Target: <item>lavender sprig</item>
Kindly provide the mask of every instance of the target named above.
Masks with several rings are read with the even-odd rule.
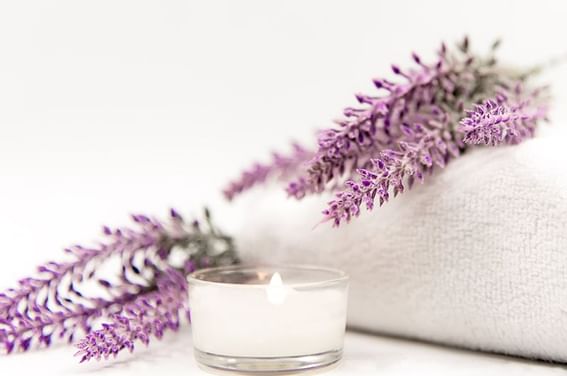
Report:
[[[187,224],[177,212],[172,209],[169,221],[161,222],[143,215],[132,216],[137,228],[122,228],[113,230],[107,227],[102,228],[107,240],[95,247],[72,246],[66,250],[72,259],[65,262],[50,262],[38,267],[38,276],[20,280],[18,287],[0,294],[0,352],[27,351],[32,345],[49,346],[54,339],[73,342],[79,333],[89,333],[98,320],[122,311],[124,306],[136,301],[139,297],[152,292],[158,288],[158,279],[172,267],[185,274],[199,267],[228,264],[238,261],[231,238],[218,231],[211,223],[207,211],[204,223],[194,222]],[[113,260],[117,260],[118,268],[113,273],[107,271]]]
[[[372,166],[368,169],[357,169],[361,181],[347,180],[346,189],[336,194],[335,198],[329,202],[329,206],[323,213],[327,219],[332,219],[337,226],[343,221],[349,221],[360,214],[360,206],[364,204],[368,210],[373,210],[376,198],[380,206],[389,200],[391,191],[394,197],[403,192],[406,187],[411,188],[415,180],[423,182],[425,175],[431,173],[435,166],[444,167],[448,160],[459,155],[459,149],[448,141],[444,139],[438,130],[429,130],[419,123],[413,126],[405,125],[403,130],[411,141],[398,141],[398,150],[387,149],[380,152],[379,157],[371,160]]]
[[[158,275],[156,282],[158,288],[154,291],[140,295],[134,300],[122,306],[119,312],[110,316],[110,323],[104,323],[101,329],[92,331],[77,344],[78,351],[75,355],[80,356],[82,362],[92,359],[107,359],[111,356],[115,356],[121,351],[126,349],[133,352],[137,341],[148,346],[151,336],[161,339],[165,330],[178,330],[182,317],[189,317],[187,294],[187,283],[184,274],[175,269],[171,268]]]
[[[231,182],[223,191],[224,195],[228,200],[232,200],[235,196],[251,188],[256,185],[263,183],[269,178],[274,177],[281,179],[288,178],[290,174],[294,173],[298,168],[313,156],[313,153],[302,147],[302,146],[294,142],[292,152],[289,156],[278,153],[273,153],[272,158],[272,162],[268,164],[257,163],[248,170],[244,171],[239,178]]]
[[[544,106],[532,108],[527,100],[521,103],[513,105],[508,104],[505,98],[499,97],[495,99],[487,99],[484,103],[475,105],[473,109],[465,112],[467,116],[460,121],[458,130],[464,134],[463,140],[465,143],[474,145],[481,144],[496,146],[500,144],[517,144],[521,142],[525,139],[533,136],[537,125],[538,121],[546,117],[547,108]]]
[[[482,104],[474,105],[473,110],[465,110],[466,117],[459,121],[457,128],[448,132],[445,128],[431,129],[416,123],[413,129],[408,125],[405,133],[417,141],[408,143],[402,140],[397,143],[398,150],[388,150],[380,152],[380,158],[372,160],[373,165],[369,170],[359,169],[360,182],[347,181],[345,190],[336,193],[335,198],[328,203],[328,208],[323,211],[326,220],[332,220],[335,227],[344,221],[348,222],[360,214],[360,206],[364,203],[368,211],[374,208],[374,199],[378,198],[380,206],[390,199],[390,190],[395,196],[406,188],[411,188],[416,178],[423,183],[425,173],[432,173],[435,166],[442,168],[452,159],[456,157],[470,145],[484,144],[494,146],[501,144],[517,144],[534,135],[537,121],[546,118],[547,107],[541,104],[540,89],[526,94],[519,81],[509,93],[502,87],[495,98],[488,99]],[[456,146],[458,141],[461,141],[461,149]]]
[[[286,188],[289,195],[299,199],[307,195],[324,191],[335,192],[335,197],[324,211],[324,221],[331,220],[336,226],[359,215],[361,204],[371,211],[377,199],[380,205],[412,186],[415,180],[423,181],[425,175],[433,172],[435,167],[442,168],[451,160],[475,145],[516,144],[533,135],[539,121],[546,118],[548,98],[543,88],[529,89],[528,81],[536,70],[517,71],[498,66],[494,54],[499,42],[495,43],[487,56],[481,57],[471,53],[469,42],[466,37],[455,49],[450,50],[442,43],[437,60],[430,64],[426,63],[416,53],[412,54],[415,67],[405,71],[396,65],[392,65],[392,72],[403,80],[399,82],[382,79],[374,80],[379,95],[355,95],[362,107],[344,109],[345,118],[337,122],[339,126],[320,132],[318,139],[318,150],[305,166],[287,174],[295,176]]]
[[[392,72],[403,81],[395,82],[385,79],[375,79],[374,83],[379,91],[377,95],[356,94],[356,98],[363,107],[359,108],[348,107],[344,111],[345,119],[338,121],[339,127],[321,133],[318,139],[318,151],[308,166],[306,171],[288,185],[287,190],[292,197],[301,198],[307,194],[321,192],[330,187],[340,185],[342,177],[352,178],[358,168],[369,168],[372,164],[371,159],[376,156],[383,150],[393,147],[398,141],[408,141],[402,128],[404,124],[419,123],[426,124],[443,121],[449,113],[462,108],[464,104],[477,96],[479,89],[489,86],[495,79],[494,74],[486,69],[494,63],[492,59],[475,59],[470,53],[466,38],[458,52],[449,52],[444,44],[440,48],[437,61],[432,64],[427,64],[415,53],[411,54],[416,67],[405,71],[396,65],[392,65]]]

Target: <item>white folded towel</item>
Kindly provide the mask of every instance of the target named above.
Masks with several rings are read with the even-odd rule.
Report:
[[[450,163],[446,169],[428,178],[426,182],[377,209],[338,229],[323,224],[313,228],[321,218],[320,214],[328,197],[311,197],[299,202],[286,198],[281,187],[258,188],[237,200],[235,210],[241,211],[243,220],[236,240],[246,262],[279,262],[330,265],[344,270],[351,274],[349,325],[370,331],[392,334],[476,349],[565,362],[567,358],[567,139],[552,133],[517,146],[476,150]]]

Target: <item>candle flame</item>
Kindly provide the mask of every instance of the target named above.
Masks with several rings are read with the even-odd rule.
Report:
[[[287,293],[285,286],[284,286],[282,278],[279,272],[275,272],[272,276],[269,284],[266,291],[267,293],[268,301],[274,305],[278,305],[282,304],[285,300]]]
[[[274,287],[274,286],[278,287],[283,286],[283,281],[279,272],[276,272],[272,277],[270,281],[270,286]]]

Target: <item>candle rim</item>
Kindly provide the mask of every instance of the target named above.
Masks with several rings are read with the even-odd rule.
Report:
[[[334,276],[324,279],[314,281],[302,282],[284,282],[285,286],[293,288],[318,288],[349,281],[350,277],[345,271],[338,269],[329,267],[303,264],[267,264],[241,264],[225,266],[213,267],[198,270],[190,274],[187,278],[189,283],[207,285],[224,286],[234,288],[260,288],[265,289],[269,284],[269,280],[264,284],[249,284],[232,282],[216,281],[203,278],[204,275],[211,273],[219,273],[229,271],[248,270],[263,269],[261,268],[278,270],[278,268],[283,269],[293,269],[303,271],[319,271],[332,273]]]

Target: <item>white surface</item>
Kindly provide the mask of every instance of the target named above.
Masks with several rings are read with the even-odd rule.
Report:
[[[241,209],[243,221],[236,237],[244,261],[251,263],[303,263],[340,268],[352,276],[349,300],[349,325],[370,331],[398,335],[470,348],[548,360],[567,362],[567,217],[567,155],[564,151],[567,134],[553,130],[513,147],[492,148],[470,152],[449,164],[441,173],[426,177],[425,182],[371,213],[365,212],[352,224],[334,228],[317,224],[329,197],[311,197],[299,203],[289,201],[278,186],[256,191],[241,198],[235,205]]]
[[[380,375],[385,376],[418,375],[422,376],[435,375],[467,376],[472,375],[495,376],[507,375],[522,376],[536,376],[567,375],[567,369],[563,366],[528,361],[506,357],[451,349],[420,343],[348,332],[346,336],[343,361],[336,366],[316,373],[327,376],[363,376]],[[162,342],[153,342],[151,351],[141,347],[133,354],[122,354],[115,360],[105,363],[77,364],[77,359],[72,357],[73,349],[66,347],[14,356],[0,360],[0,370],[3,375],[31,375],[35,373],[39,375],[90,375],[94,374],[104,376],[121,375],[151,376],[160,375],[208,375],[212,374],[199,368],[193,357],[190,331],[185,329],[178,335],[170,335]],[[227,373],[214,372],[213,374],[227,375]]]
[[[442,38],[450,42],[468,32],[475,46],[486,46],[496,37],[503,37],[502,59],[529,65],[564,53],[567,25],[564,20],[567,3],[552,0],[526,1],[477,1],[465,4],[452,1],[285,1],[157,1],[139,0],[61,1],[26,0],[0,2],[0,234],[3,254],[0,264],[0,288],[8,286],[31,271],[33,264],[60,257],[63,246],[96,238],[101,224],[119,225],[127,222],[126,214],[135,211],[165,216],[167,206],[175,206],[186,214],[197,213],[202,203],[209,203],[225,228],[236,228],[237,215],[217,194],[225,181],[253,159],[265,157],[269,148],[285,148],[290,138],[308,139],[315,128],[328,125],[344,106],[354,104],[353,92],[373,90],[370,78],[388,73],[390,62],[408,63],[411,49],[428,56]],[[382,339],[361,339],[357,350],[348,357],[342,369],[372,373],[413,374],[428,370],[435,374],[527,372],[552,374],[555,368],[435,348],[410,355],[415,345],[395,341],[395,350],[386,348]],[[8,375],[36,369],[37,374],[91,373],[98,368],[77,367],[69,359],[71,348],[62,348],[0,359],[0,373]],[[110,366],[97,373],[137,374],[150,370],[190,374],[189,343],[182,340],[172,347],[161,347],[126,364]],[[565,111],[558,111],[567,96],[567,69],[552,72],[556,103],[553,119],[558,124],[566,123]]]

